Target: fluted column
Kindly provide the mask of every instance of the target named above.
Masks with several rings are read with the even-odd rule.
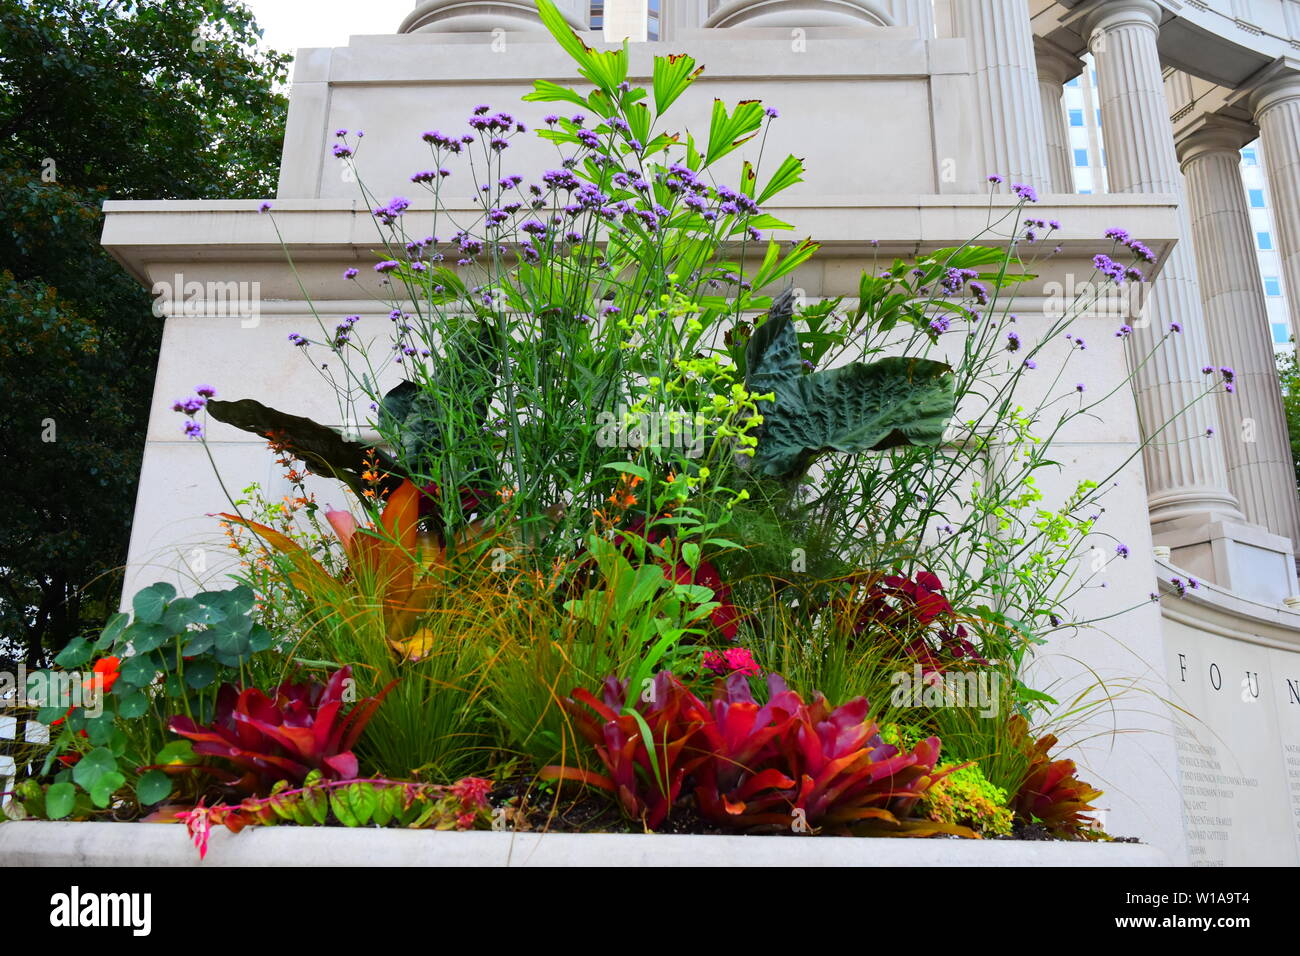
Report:
[[[662,40],[675,41],[682,32],[701,28],[707,15],[707,0],[661,0],[660,13],[660,36]]]
[[[1027,0],[965,0],[954,7],[957,35],[969,39],[978,109],[978,126],[984,131],[981,175],[998,173],[1007,177],[1010,183],[1026,183],[1043,192],[1051,191],[1051,182],[1044,139],[1041,102]]]
[[[1255,135],[1247,124],[1215,120],[1182,137],[1177,145],[1184,175],[1210,350],[1215,362],[1235,370],[1235,391],[1217,396],[1229,483],[1248,521],[1300,543],[1300,516],[1289,440],[1275,365],[1272,336],[1240,169],[1240,148]]]
[[[1290,73],[1263,86],[1252,98],[1256,124],[1260,131],[1272,204],[1277,248],[1286,287],[1292,329],[1300,333],[1300,74]]]
[[[1144,452],[1152,524],[1205,515],[1240,520],[1238,504],[1230,489],[1221,442],[1206,440],[1207,430],[1221,431],[1213,401],[1197,401],[1207,385],[1201,369],[1210,356],[1185,205],[1179,202],[1179,241],[1171,250],[1145,310],[1146,322],[1138,323],[1128,340],[1136,367],[1134,386],[1141,425],[1146,435],[1159,434]],[[1088,20],[1089,44],[1097,66],[1103,126],[1106,133],[1110,190],[1114,192],[1172,194],[1182,199],[1182,183],[1164,91],[1157,45],[1161,8],[1152,0],[1106,0]],[[1174,323],[1182,327],[1146,363],[1137,364]]]
[[[1052,192],[1069,194],[1075,191],[1072,154],[1063,101],[1065,83],[1085,69],[1083,61],[1051,41],[1035,37],[1034,44],[1046,150]]]
[[[522,32],[545,32],[538,14],[535,0],[414,0],[413,9],[398,28],[399,33],[433,32],[446,33],[466,33],[491,32],[498,29]],[[587,30],[590,0],[555,0],[557,7],[575,30]]]

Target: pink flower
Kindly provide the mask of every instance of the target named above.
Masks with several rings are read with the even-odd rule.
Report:
[[[761,674],[761,669],[748,648],[734,647],[721,652],[710,651],[704,655],[703,662],[705,666],[720,676],[725,676],[730,673],[739,673],[746,676]]]

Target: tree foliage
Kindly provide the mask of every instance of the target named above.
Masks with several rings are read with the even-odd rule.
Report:
[[[99,245],[106,199],[258,198],[274,191],[287,100],[276,88],[285,79],[288,56],[263,51],[253,15],[240,3],[216,0],[0,0],[0,390],[10,406],[0,420],[2,510],[0,514],[0,653],[43,663],[72,637],[103,620],[116,603],[127,546],[162,324],[152,313],[149,295]]]

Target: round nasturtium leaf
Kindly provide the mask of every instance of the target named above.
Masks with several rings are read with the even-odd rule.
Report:
[[[141,776],[136,785],[136,794],[142,806],[148,806],[158,803],[170,796],[172,789],[171,778],[164,772],[160,770],[150,770]]]
[[[36,717],[36,721],[41,724],[50,725],[54,721],[64,717],[68,709],[66,705],[64,706],[54,706],[42,707],[37,710]]]
[[[137,593],[133,599],[133,608],[136,622],[148,624],[157,623],[161,621],[168,599],[158,585],[153,585]]]
[[[93,654],[93,645],[83,638],[78,637],[72,639],[55,658],[55,663],[64,668],[75,668],[87,662]]]
[[[106,773],[116,772],[117,766],[116,761],[109,749],[105,747],[98,747],[81,758],[73,768],[73,778],[78,785],[89,791],[100,776]]]
[[[84,728],[91,743],[96,746],[109,746],[113,740],[115,729],[115,715],[107,710],[98,717],[85,719],[85,724]]]
[[[95,644],[95,651],[104,651],[113,646],[126,628],[130,619],[126,613],[118,612],[109,621],[102,632],[100,637]]]
[[[51,820],[60,820],[72,812],[75,802],[76,791],[73,784],[65,782],[51,784],[45,795],[45,808],[47,817]]]
[[[154,763],[164,765],[189,763],[194,759],[194,755],[191,742],[185,739],[170,742],[161,749],[155,756]]]
[[[133,719],[143,716],[149,710],[149,699],[143,692],[136,690],[121,697],[117,705],[119,717]]]
[[[217,672],[215,664],[210,661],[193,661],[185,666],[185,681],[191,688],[200,689],[208,687],[215,681]]]
[[[136,654],[142,654],[156,649],[173,636],[173,632],[168,629],[164,624],[156,623],[145,623],[137,622],[129,627],[124,634]]]
[[[120,672],[120,680],[135,687],[143,687],[151,683],[158,673],[159,668],[157,660],[154,656],[146,654],[138,654],[128,658],[122,665]]]
[[[96,807],[107,808],[117,790],[126,784],[125,776],[118,771],[114,770],[101,774],[89,789],[90,796]]]
[[[205,610],[196,600],[186,597],[176,599],[169,604],[163,617],[163,624],[172,635],[185,631],[190,625],[202,623],[206,616]]]

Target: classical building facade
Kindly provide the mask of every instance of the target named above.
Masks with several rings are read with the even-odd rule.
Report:
[[[1300,612],[1294,611],[1300,508],[1274,364],[1275,326],[1300,325],[1300,0],[604,0],[558,0],[569,22],[593,44],[603,38],[632,38],[632,73],[646,77],[653,53],[686,51],[708,67],[681,119],[704,128],[711,99],[760,98],[783,110],[772,148],[806,157],[809,174],[770,211],[823,243],[823,253],[794,277],[808,295],[851,296],[870,249],[901,255],[962,242],[984,230],[989,205],[1010,207],[1015,197],[988,189],[990,172],[1038,189],[1040,216],[1061,220],[1060,251],[1016,297],[1014,308],[1027,328],[1042,322],[1056,289],[1090,273],[1104,230],[1122,225],[1158,255],[1158,274],[1132,335],[1094,358],[1092,388],[1103,394],[1174,323],[1184,331],[1136,372],[1135,387],[1108,400],[1103,423],[1079,424],[1064,438],[1059,491],[1092,474],[1118,470],[1119,487],[1104,519],[1134,555],[1086,596],[1088,618],[1137,606],[1108,622],[1054,639],[1039,661],[1037,679],[1063,701],[1090,691],[1111,699],[1072,729],[1076,757],[1105,795],[1108,828],[1156,843],[1176,863],[1300,862]],[[542,29],[531,0],[421,0],[391,35],[353,37],[348,47],[298,52],[275,216],[294,269],[257,202],[109,202],[103,243],[144,283],[171,296],[133,536],[128,591],[163,577],[192,585],[223,572],[211,514],[226,502],[201,446],[183,439],[170,403],[199,382],[346,427],[365,415],[338,407],[284,340],[314,313],[377,315],[367,291],[337,279],[344,267],[373,261],[369,214],[353,180],[326,156],[335,128],[367,130],[357,169],[375,194],[401,193],[424,158],[419,131],[460,121],[479,101],[514,109],[535,78],[569,79],[571,65]],[[256,480],[274,496],[279,480],[261,443],[213,423],[209,445],[232,490]],[[1236,369],[1237,393],[1194,404],[1210,362]],[[255,290],[255,307],[231,314],[212,294],[234,282]],[[1249,188],[1268,196],[1270,263],[1261,274],[1259,216]],[[543,166],[548,155],[540,143],[519,147],[520,170]],[[1242,149],[1257,140],[1255,184],[1243,184]],[[1140,440],[1191,404],[1139,457]],[[1110,338],[1113,322],[1096,318],[1096,339]],[[1086,55],[1096,74],[1079,90]]]

